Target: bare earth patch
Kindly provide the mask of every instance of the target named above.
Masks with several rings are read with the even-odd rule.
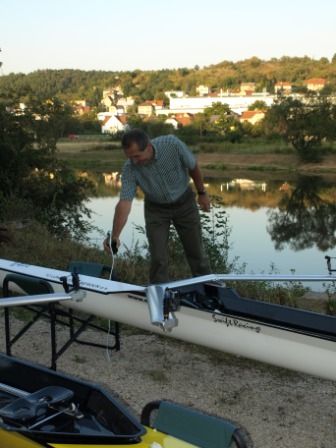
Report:
[[[334,448],[336,437],[336,382],[324,380],[272,367],[214,351],[206,350],[196,346],[149,333],[131,334],[122,334],[121,351],[117,352],[74,344],[58,360],[58,370],[101,385],[116,394],[139,417],[142,407],[149,401],[155,399],[168,399],[230,420],[245,428],[250,434],[256,448]],[[14,355],[46,366],[50,365],[49,324],[39,320],[13,348]],[[103,344],[107,343],[107,335],[87,330],[84,338]],[[67,331],[63,328],[59,327],[57,331],[59,348],[66,339]],[[0,331],[4,336],[3,317],[0,321]],[[6,351],[3,337],[0,342],[2,351]],[[17,328],[19,323],[13,319],[12,324],[13,328]]]

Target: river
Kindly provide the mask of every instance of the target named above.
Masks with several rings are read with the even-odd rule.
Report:
[[[236,259],[235,266],[240,267],[245,266],[245,273],[264,274],[272,273],[287,274],[327,274],[325,255],[333,256],[336,243],[336,203],[335,198],[336,190],[333,184],[320,177],[299,177],[289,183],[285,180],[260,180],[257,173],[253,173],[249,178],[232,178],[226,175],[222,180],[206,178],[208,194],[220,197],[224,204],[223,209],[226,211],[231,232],[229,238],[230,248],[229,261]],[[93,222],[102,232],[93,231],[90,235],[90,243],[101,247],[103,236],[111,227],[114,209],[118,200],[116,184],[112,182],[109,191],[105,176],[104,191],[102,196],[89,199],[88,206],[93,212]],[[123,246],[121,250],[132,249],[137,241],[141,246],[145,241],[145,235],[135,229],[135,225],[144,227],[143,204],[141,197],[134,200],[130,216],[121,238]]]

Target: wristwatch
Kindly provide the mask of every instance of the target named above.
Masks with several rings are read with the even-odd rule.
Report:
[[[206,193],[206,189],[204,188],[196,193],[199,195],[205,195]]]

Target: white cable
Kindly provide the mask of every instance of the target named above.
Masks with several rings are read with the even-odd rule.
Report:
[[[111,362],[109,351],[109,339],[111,327],[111,322],[109,318],[108,321],[108,329],[106,343],[106,355],[108,362]]]
[[[112,232],[110,231],[108,232],[109,238],[109,246],[111,250],[111,260],[112,260],[110,273],[109,278],[109,280],[112,280],[114,265],[114,254],[112,248]],[[109,362],[111,362],[109,351],[109,339],[111,331],[111,321],[112,320],[108,319],[108,328],[106,344],[106,355]]]

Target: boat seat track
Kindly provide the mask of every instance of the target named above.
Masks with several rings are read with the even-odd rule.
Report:
[[[27,395],[24,397],[19,398],[14,401],[0,410],[0,417],[3,419],[8,419],[17,422],[28,422],[36,419],[50,407],[63,406],[67,405],[72,399],[74,395],[74,392],[66,388],[54,386],[49,386]]]

